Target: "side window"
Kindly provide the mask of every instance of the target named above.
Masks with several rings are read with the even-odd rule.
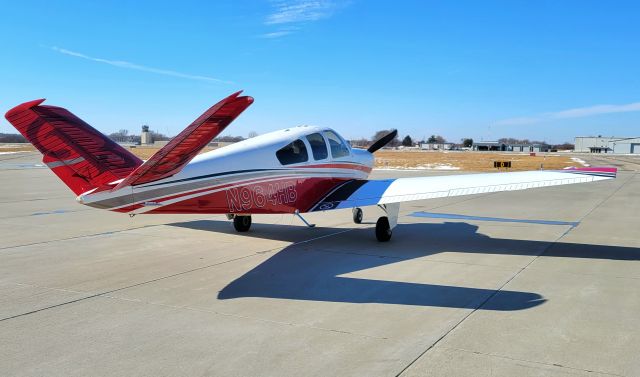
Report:
[[[331,148],[331,153],[333,158],[337,158],[347,156],[349,155],[349,149],[344,143],[334,132],[330,131],[325,131],[325,133],[329,142],[330,150]]]
[[[276,156],[282,165],[286,165],[304,162],[308,161],[308,156],[306,146],[302,140],[298,139],[277,151]]]
[[[307,139],[310,145],[314,159],[317,160],[325,160],[328,156],[327,147],[325,141],[323,137],[320,133],[315,133],[307,136]]]

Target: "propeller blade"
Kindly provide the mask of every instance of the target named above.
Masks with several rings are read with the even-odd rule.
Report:
[[[393,130],[392,132],[381,138],[372,145],[367,149],[368,152],[373,153],[383,147],[391,141],[397,136],[397,130]]]

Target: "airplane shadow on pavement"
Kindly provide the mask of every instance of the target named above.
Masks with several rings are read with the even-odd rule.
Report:
[[[223,288],[217,296],[221,300],[250,297],[358,303],[374,303],[510,311],[528,309],[542,304],[547,300],[538,293],[444,285],[378,280],[341,276],[346,274],[446,252],[503,255],[515,255],[578,258],[621,260],[640,260],[640,248],[493,238],[477,232],[477,226],[463,222],[445,222],[441,223],[401,224],[394,230],[394,238],[389,243],[378,243],[374,238],[372,228],[357,229],[328,237],[321,237],[345,230],[341,228],[322,228],[308,229],[303,226],[263,224],[254,224],[250,231],[241,235],[248,237],[294,242]],[[168,224],[174,226],[207,231],[236,234],[230,222],[207,220]],[[308,242],[301,242],[311,238],[316,238]]]

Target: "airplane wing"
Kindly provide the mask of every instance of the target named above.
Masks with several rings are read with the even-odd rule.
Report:
[[[209,109],[185,129],[117,185],[114,190],[131,185],[137,185],[162,179],[176,174],[187,164],[214,138],[220,133],[253,102],[253,98],[248,96],[239,96],[241,90],[224,99]]]
[[[617,168],[590,168],[575,168],[553,171],[531,171],[504,173],[491,173],[425,177],[417,177],[381,180],[355,180],[347,182],[332,191],[313,207],[309,212],[387,204],[428,199],[507,191],[523,190],[533,188],[589,182],[611,179],[616,177]]]

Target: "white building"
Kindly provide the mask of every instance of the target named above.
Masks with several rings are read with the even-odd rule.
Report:
[[[575,152],[604,153],[629,154],[640,154],[640,137],[592,137],[575,137]]]
[[[445,142],[446,143],[421,143],[420,145],[420,149],[425,150],[449,150],[453,149],[454,145],[453,143],[449,143]]]

